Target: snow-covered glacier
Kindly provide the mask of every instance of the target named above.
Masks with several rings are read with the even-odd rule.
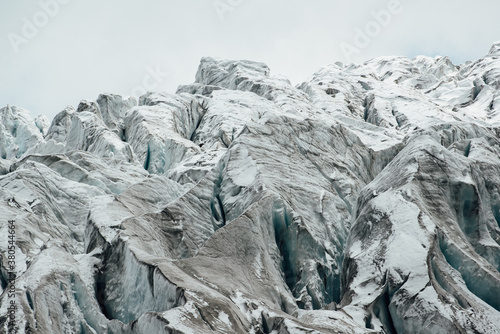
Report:
[[[148,93],[138,99],[106,94],[61,111],[51,122],[43,115],[33,119],[29,111],[9,105],[0,110],[0,253],[0,332],[7,333],[14,314],[19,333],[274,333],[500,333],[500,43],[496,43],[482,59],[456,66],[446,57],[381,57],[359,65],[336,63],[320,69],[306,81],[294,87],[284,76],[275,76],[264,63],[202,58],[194,83],[180,86],[176,94]],[[15,254],[9,253],[14,225]],[[15,257],[15,268],[8,262]]]

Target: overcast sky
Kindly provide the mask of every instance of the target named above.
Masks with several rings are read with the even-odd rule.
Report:
[[[400,55],[411,57],[422,54],[430,56],[448,55],[456,65],[486,55],[493,41],[500,40],[500,2],[496,0],[463,1],[397,0],[185,0],[26,0],[20,1],[0,0],[0,107],[8,104],[23,107],[31,111],[33,115],[46,114],[50,119],[67,105],[77,105],[81,99],[96,99],[99,93],[105,92],[126,95],[138,95],[148,89],[174,93],[178,85],[192,83],[201,57],[210,56],[231,59],[246,59],[266,62],[273,73],[286,75],[294,84],[300,83],[322,66],[339,61],[361,63],[371,58],[386,55]]]

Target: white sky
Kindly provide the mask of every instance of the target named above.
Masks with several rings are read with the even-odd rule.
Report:
[[[340,45],[356,47],[355,41],[357,29],[363,30],[370,29],[369,45],[358,48],[359,53],[349,59],[358,64],[374,57],[386,55],[402,55],[410,57],[422,54],[430,56],[447,55],[457,64],[476,59],[486,54],[493,42],[500,39],[500,2],[496,0],[459,1],[400,0],[135,0],[0,0],[0,107],[8,104],[23,107],[31,111],[33,115],[44,114],[51,118],[68,104],[77,105],[81,99],[96,99],[99,93],[105,92],[126,95],[138,94],[146,88],[174,93],[178,85],[192,83],[201,57],[210,56],[232,59],[246,59],[266,62],[273,72],[285,75],[296,85],[323,66],[337,61],[348,62]],[[383,26],[377,32],[373,12],[388,11],[391,2],[399,5],[396,12],[386,19]],[[35,31],[29,29],[29,24],[35,24]],[[156,79],[148,73],[157,71]],[[221,13],[224,4],[227,10]]]

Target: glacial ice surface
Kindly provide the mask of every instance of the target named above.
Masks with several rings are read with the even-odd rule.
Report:
[[[0,256],[0,332],[7,331],[7,220],[16,221],[17,318],[22,332],[40,333],[500,333],[500,43],[495,43],[484,58],[457,67],[446,57],[380,57],[359,65],[338,63],[321,68],[306,81],[294,87],[286,78],[273,75],[266,64],[246,60],[234,61],[206,57],[201,60],[194,83],[180,86],[176,94],[148,93],[137,99],[109,94],[65,108],[50,122],[44,115],[33,118],[26,109],[10,106],[0,109]]]

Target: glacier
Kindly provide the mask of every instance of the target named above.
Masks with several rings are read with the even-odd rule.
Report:
[[[16,318],[20,333],[274,333],[500,333],[500,41],[482,59],[455,66],[448,57],[379,57],[360,65],[336,63],[322,68],[296,87],[286,77],[273,75],[267,64],[202,57],[194,83],[180,86],[175,94],[150,92],[137,99],[108,93],[63,109],[51,122],[44,116],[32,117],[29,111],[12,105],[0,109],[0,209],[0,333],[9,331],[8,220],[16,225]]]

